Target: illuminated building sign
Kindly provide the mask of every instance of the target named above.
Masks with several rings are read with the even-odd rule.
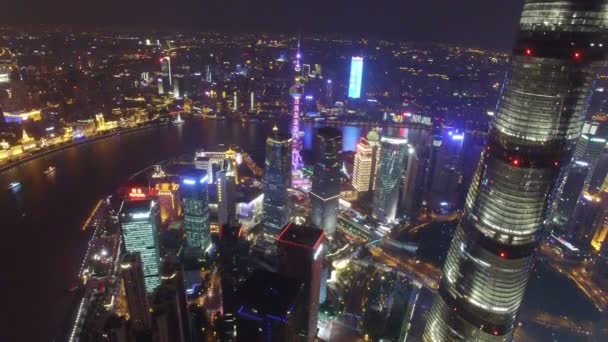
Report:
[[[348,92],[348,97],[350,98],[357,99],[361,97],[361,90],[363,67],[363,57],[352,57],[351,64],[349,85]]]
[[[128,195],[130,199],[145,199],[147,196],[142,190],[141,188],[132,188]]]
[[[150,213],[148,212],[145,212],[141,213],[136,213],[132,214],[132,218],[135,219],[139,219],[148,218],[150,217]]]

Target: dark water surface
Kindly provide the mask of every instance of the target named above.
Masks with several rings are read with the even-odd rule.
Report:
[[[98,200],[114,190],[132,174],[156,162],[192,152],[200,147],[211,147],[221,144],[236,144],[248,151],[257,162],[263,162],[265,139],[271,129],[272,123],[243,123],[236,121],[193,120],[179,126],[154,127],[85,144],[33,160],[0,174],[0,293],[2,306],[0,319],[3,327],[0,331],[0,341],[51,341],[60,331],[65,320],[70,301],[63,291],[73,284],[85,251],[89,233],[81,231],[81,226]],[[345,150],[354,150],[357,140],[370,128],[356,127],[343,127]],[[314,129],[306,123],[303,127],[306,145],[310,145]],[[24,185],[18,192],[8,191],[8,183],[18,181]],[[42,171],[50,165],[56,165],[56,171],[50,175],[44,175]],[[281,128],[287,131],[287,123],[282,123]]]

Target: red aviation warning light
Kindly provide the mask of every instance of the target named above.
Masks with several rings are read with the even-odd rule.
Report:
[[[533,50],[530,48],[526,48],[524,51],[525,55],[528,56],[532,56],[533,54]]]
[[[582,59],[582,55],[583,56],[581,51],[576,50],[575,52],[574,50],[572,57],[573,55],[573,59],[578,61],[578,60]]]
[[[500,253],[499,251],[499,256],[502,258],[506,258],[507,255],[506,252],[502,251]]]
[[[519,159],[514,159],[513,158],[512,163],[514,166],[519,166],[520,162]]]

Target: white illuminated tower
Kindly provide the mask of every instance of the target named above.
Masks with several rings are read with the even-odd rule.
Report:
[[[302,170],[304,165],[300,152],[302,149],[302,144],[300,138],[300,128],[299,124],[300,118],[300,102],[303,92],[303,88],[300,82],[300,78],[301,66],[300,61],[301,57],[299,41],[296,56],[295,69],[296,73],[295,84],[290,89],[290,94],[293,99],[293,109],[292,113],[293,117],[292,126],[292,186],[295,188],[305,188],[307,183],[307,182],[303,176]]]
[[[468,194],[460,223],[454,235],[443,269],[443,276],[435,299],[426,319],[426,327],[422,340],[426,342],[470,342],[508,342],[512,341],[525,291],[534,265],[536,252],[545,230],[549,201],[560,176],[560,166],[570,161],[574,145],[580,134],[592,79],[597,67],[604,64],[607,56],[608,18],[608,0],[525,0],[509,73],[502,91],[497,112]]]

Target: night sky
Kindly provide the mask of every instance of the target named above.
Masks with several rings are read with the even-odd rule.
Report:
[[[1,0],[0,20],[6,23],[27,25],[38,24],[57,24],[130,28],[148,28],[212,29],[236,31],[250,31],[319,33],[332,32],[422,41],[435,41],[461,43],[466,45],[506,49],[510,47],[523,0],[321,0],[296,1],[290,0],[80,0]]]

